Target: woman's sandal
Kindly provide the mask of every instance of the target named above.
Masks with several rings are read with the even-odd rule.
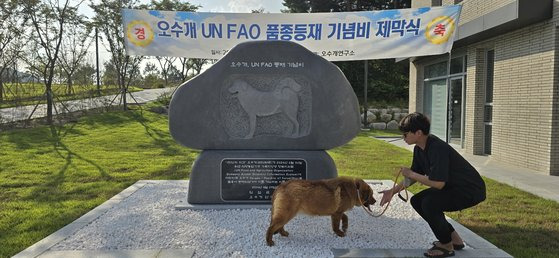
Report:
[[[439,258],[450,257],[455,255],[455,252],[436,246],[434,246],[428,250],[432,251],[437,250],[443,252],[440,254],[438,254],[434,255],[427,252],[423,255],[427,257]]]
[[[453,244],[453,248],[455,251],[458,250],[463,250],[461,249],[465,248],[465,244]],[[436,241],[432,242],[432,245],[434,246],[438,245],[436,244],[440,242],[439,241]]]
[[[455,250],[462,250],[465,246],[465,244],[453,244],[454,251]]]

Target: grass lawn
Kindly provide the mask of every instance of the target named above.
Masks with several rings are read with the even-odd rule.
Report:
[[[167,117],[146,111],[130,111],[99,114],[81,118],[78,123],[68,124],[62,127],[44,127],[16,130],[0,133],[0,257],[10,257],[73,221],[138,180],[147,179],[188,179],[192,163],[199,152],[179,145],[169,136]],[[488,189],[488,200],[472,209],[449,214],[454,219],[509,253],[516,257],[556,257],[559,250],[559,203],[546,200],[486,178]],[[337,164],[339,174],[372,179],[392,179],[399,166],[410,166],[411,152],[369,137],[373,135],[385,135],[386,131],[363,132],[348,144],[328,151]],[[424,188],[414,185],[410,191],[416,192]]]
[[[29,105],[35,105],[39,102],[42,104],[46,103],[46,97],[44,96],[45,88],[44,84],[36,83],[32,83],[14,84],[8,83],[4,85],[4,97],[3,101],[0,101],[0,108]],[[55,97],[54,102],[86,98],[97,97],[97,90],[96,85],[73,85],[73,93],[69,94],[67,92],[67,85],[63,84],[53,84],[52,89]],[[101,96],[111,95],[119,93],[119,89],[117,85],[101,85],[100,89],[101,91]],[[144,90],[130,85],[129,91],[134,92]]]

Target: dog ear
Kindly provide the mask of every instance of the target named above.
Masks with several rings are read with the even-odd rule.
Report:
[[[351,182],[345,181],[346,182],[342,182],[339,186],[343,188],[343,192],[344,190],[348,196],[352,201],[356,201],[358,197],[357,196],[357,192],[358,190],[354,187],[356,187],[355,182]]]
[[[367,184],[364,180],[360,179],[356,179],[355,182],[355,183],[357,190],[365,190],[367,185]]]

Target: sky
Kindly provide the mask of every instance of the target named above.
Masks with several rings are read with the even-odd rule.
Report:
[[[195,0],[193,1],[189,1],[190,3],[198,5],[202,5],[202,8],[198,10],[201,12],[228,12],[245,13],[249,13],[253,10],[264,8],[264,12],[275,13],[280,13],[280,9],[286,9],[283,5],[283,0],[230,0],[226,1],[222,0]]]
[[[253,10],[264,8],[264,12],[269,13],[280,13],[280,10],[286,9],[283,5],[283,0],[192,0],[186,1],[194,5],[199,5],[203,6],[197,11],[202,12],[220,12],[249,13]],[[99,44],[99,53],[100,59],[99,63],[102,70],[103,62],[110,60],[110,54],[100,42]],[[80,12],[89,17],[95,16],[91,8],[89,8],[89,1],[84,1],[79,8]],[[95,60],[95,46],[94,43],[90,49],[88,61],[94,64]],[[140,0],[141,3],[149,3],[151,0]],[[73,2],[77,2],[80,0],[70,0]],[[99,2],[94,0],[93,0],[95,2]]]
[[[253,10],[264,8],[265,12],[274,13],[280,13],[280,9],[286,9],[283,5],[283,0],[192,0],[190,1],[186,1],[194,5],[199,5],[203,6],[197,11],[202,12],[228,12],[245,13],[249,13]],[[88,16],[93,16],[93,12],[88,6],[88,1],[84,1],[80,7],[80,11]],[[141,3],[149,3],[151,0],[140,0]],[[72,2],[77,2],[77,0],[72,0]]]

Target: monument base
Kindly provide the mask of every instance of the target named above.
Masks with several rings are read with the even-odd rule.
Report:
[[[182,202],[182,201],[175,205],[175,210],[226,210],[237,209],[235,210],[251,209],[270,210],[272,204],[260,204],[262,203],[254,204],[191,204],[187,202]]]
[[[250,150],[204,150],[198,157],[193,166],[189,182],[188,203],[193,204],[270,204],[272,193],[279,184],[290,179],[300,179],[317,180],[337,177],[337,170],[331,157],[324,150],[300,151]]]

